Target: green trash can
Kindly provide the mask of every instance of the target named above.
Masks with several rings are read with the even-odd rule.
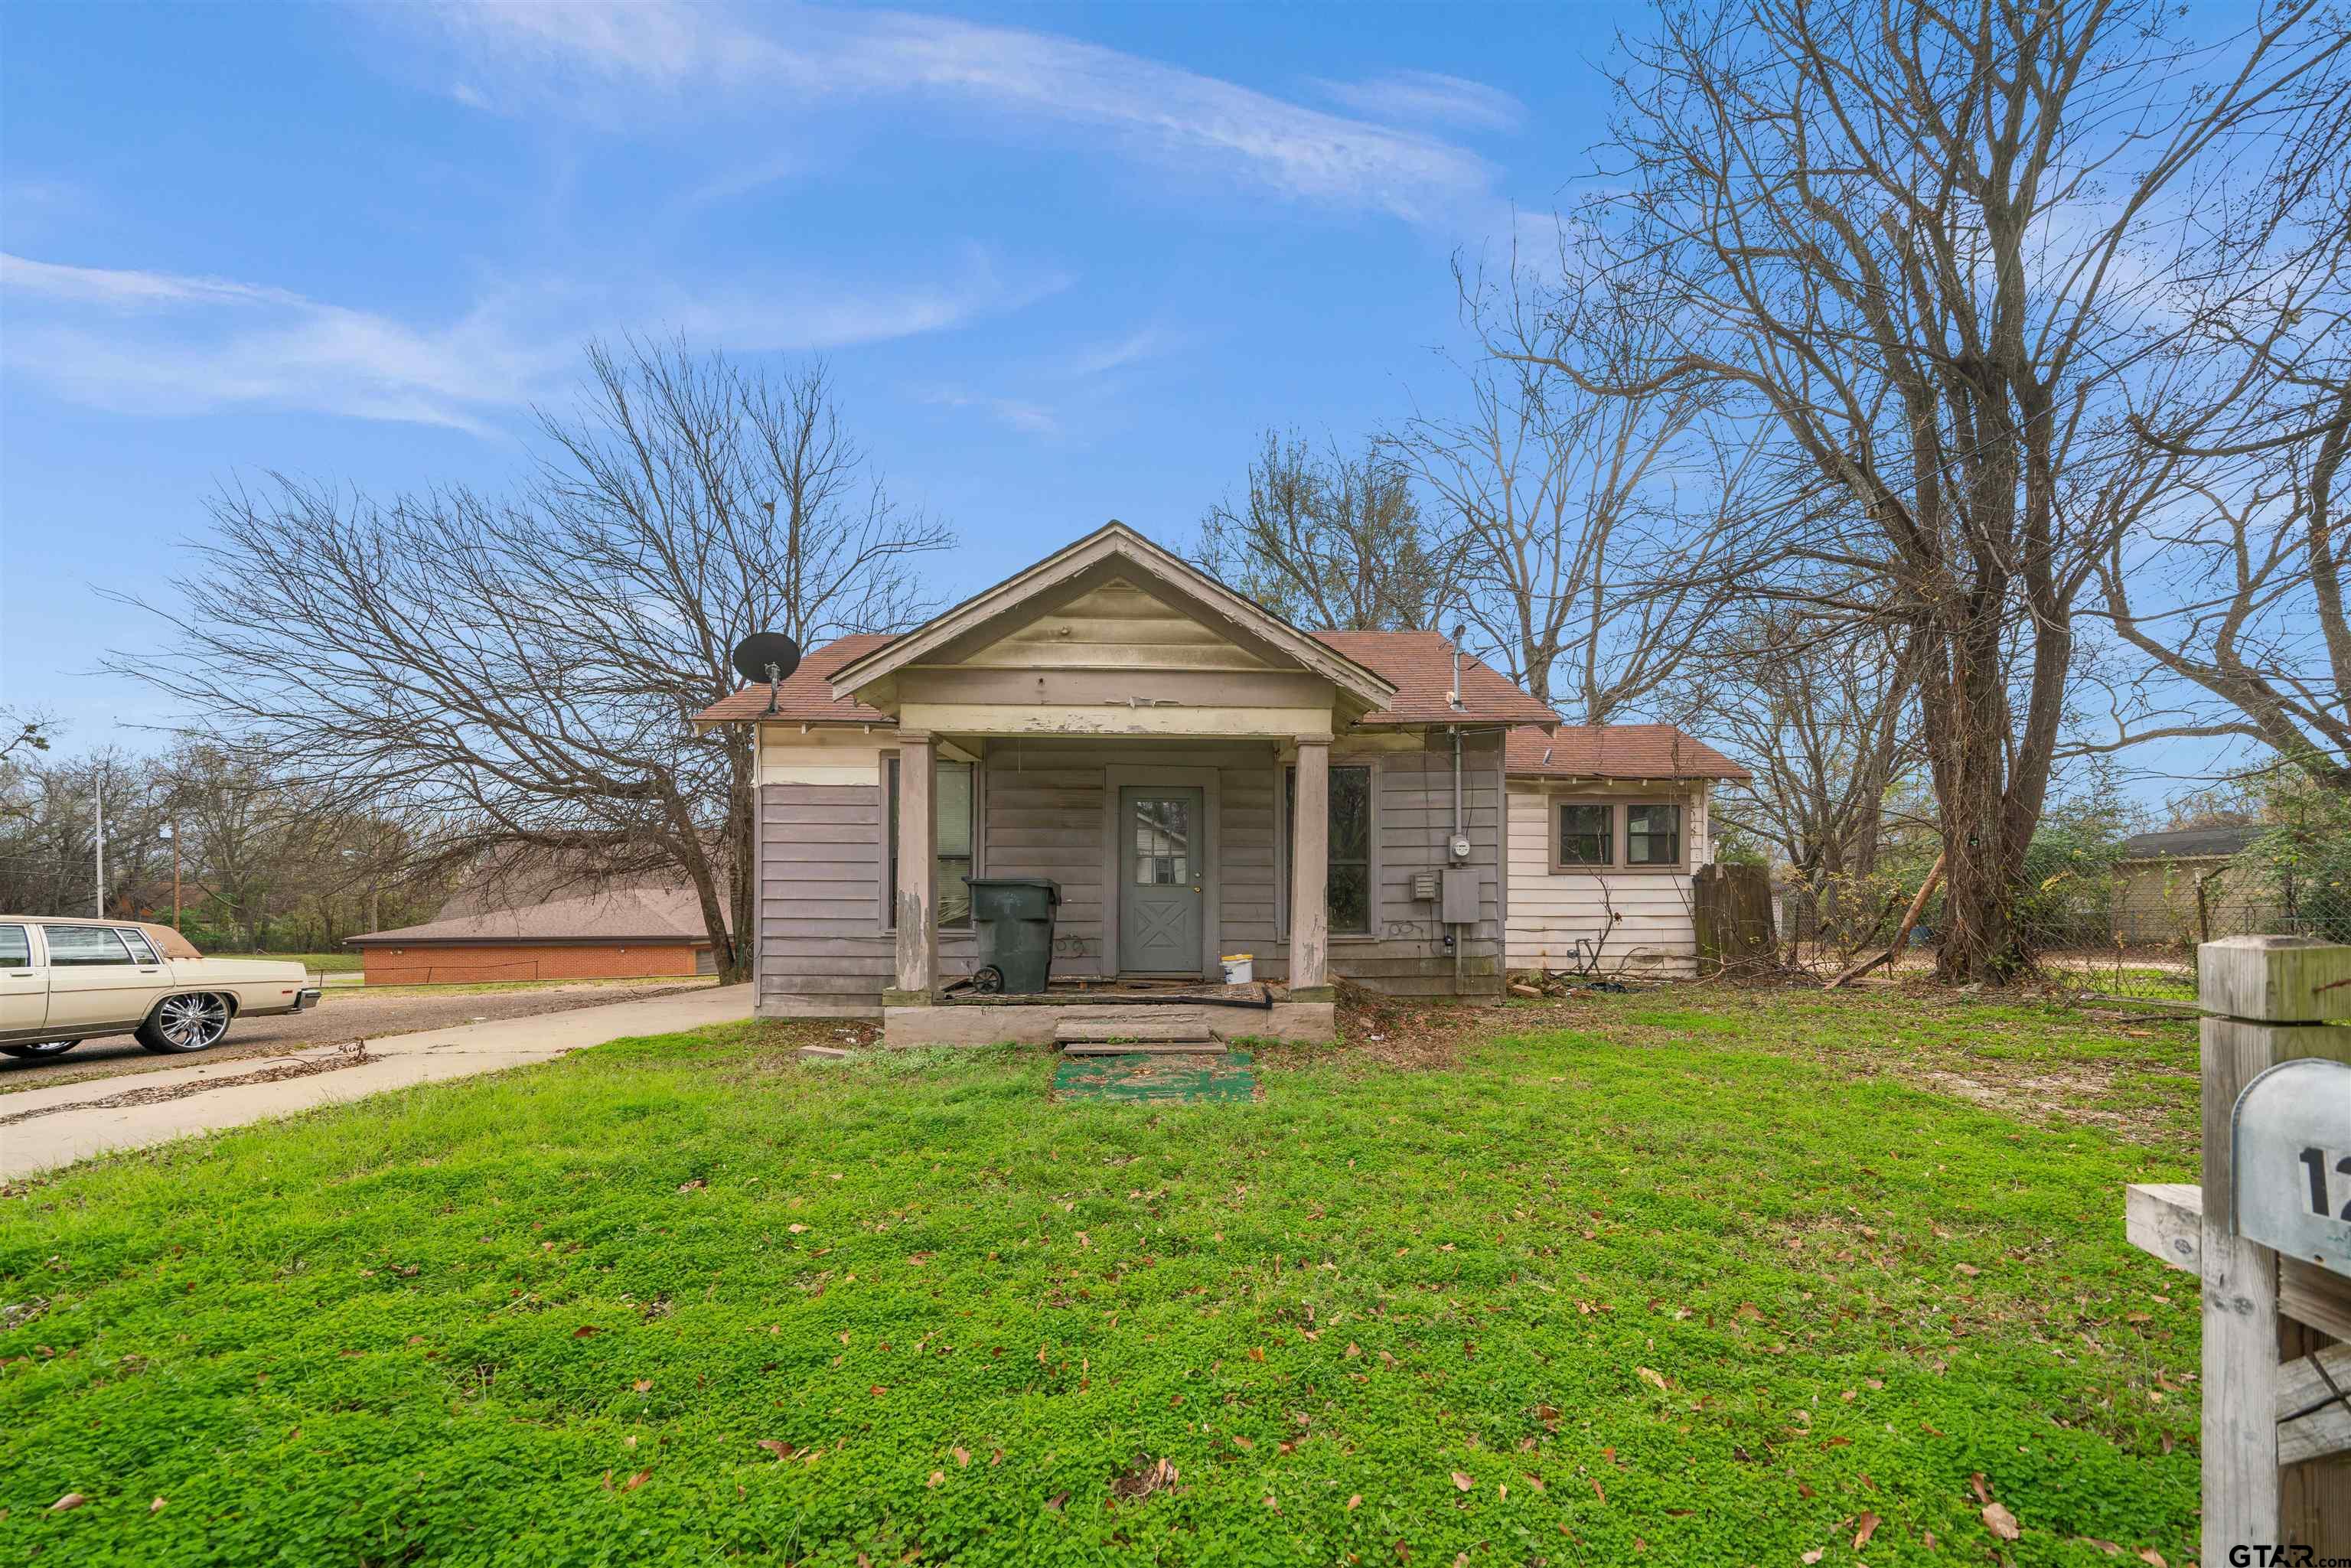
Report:
[[[1052,956],[1055,912],[1061,898],[1058,883],[1051,879],[1030,877],[965,877],[971,894],[973,920],[977,930],[979,967],[973,975],[974,989],[987,993],[1035,994],[1046,991]]]

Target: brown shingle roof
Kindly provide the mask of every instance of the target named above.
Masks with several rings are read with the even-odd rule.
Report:
[[[1622,725],[1618,726],[1563,726],[1548,737],[1533,727],[1512,730],[1506,746],[1506,769],[1512,776],[1604,779],[1715,779],[1744,781],[1751,777],[1750,771],[1710,747],[1670,725]]]
[[[545,902],[521,908],[501,909],[349,937],[353,946],[533,943],[707,942],[707,932],[695,894],[687,888],[632,889]]]
[[[1454,709],[1447,700],[1452,687],[1452,644],[1437,633],[1430,632],[1317,632],[1310,633],[1317,640],[1374,672],[1398,688],[1390,707],[1366,714],[1359,724],[1375,726],[1503,721],[1528,724],[1556,724],[1557,715],[1481,662],[1465,653],[1461,663],[1464,707]]]
[[[895,719],[853,699],[832,699],[829,685],[831,674],[846,664],[893,640],[889,634],[862,633],[844,636],[806,653],[795,673],[778,685],[777,722],[872,723],[894,725]],[[763,684],[747,685],[696,715],[695,723],[703,727],[768,717],[768,686]]]
[[[1452,683],[1451,644],[1437,632],[1315,632],[1314,639],[1394,685],[1398,694],[1389,707],[1367,713],[1359,724],[1371,727],[1463,722],[1556,724],[1557,716],[1483,663],[1466,654],[1462,660],[1463,709],[1451,708],[1447,700]],[[880,634],[857,634],[842,638],[808,653],[798,671],[779,686],[778,722],[894,724],[894,719],[852,699],[831,700],[828,685],[831,673],[893,639]],[[765,685],[747,686],[695,716],[701,726],[767,717],[768,693]]]

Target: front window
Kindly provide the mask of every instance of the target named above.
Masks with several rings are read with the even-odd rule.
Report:
[[[1335,935],[1369,935],[1372,929],[1373,886],[1372,832],[1373,769],[1366,766],[1332,766],[1329,770],[1329,807],[1326,903],[1329,932]],[[1285,834],[1290,853],[1295,853],[1296,775],[1292,769],[1286,775]]]
[[[934,762],[935,844],[934,894],[939,929],[968,929],[972,923],[969,889],[963,879],[974,872],[976,836],[976,788],[973,764],[939,758]],[[894,904],[898,876],[900,763],[893,757],[887,766],[887,887],[885,891],[885,923],[894,927]]]
[[[129,966],[132,957],[116,933],[104,927],[88,926],[47,925],[43,928],[52,967]]]
[[[1636,866],[1679,866],[1682,862],[1682,809],[1677,805],[1652,804],[1627,807],[1626,815],[1627,864]]]

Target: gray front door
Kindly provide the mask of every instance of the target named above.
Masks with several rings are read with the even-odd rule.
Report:
[[[1203,790],[1197,788],[1132,786],[1120,790],[1121,855],[1118,969],[1125,975],[1203,975],[1203,886],[1207,869],[1204,862]]]

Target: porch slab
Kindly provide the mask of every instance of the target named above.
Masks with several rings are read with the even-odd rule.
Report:
[[[1070,1002],[1031,998],[994,1004],[967,1001],[946,1005],[888,1007],[883,1009],[883,1045],[891,1047],[934,1046],[1055,1045],[1063,1024],[1081,1023],[1098,1013],[1100,1002]],[[1239,1007],[1207,1009],[1212,1030],[1219,1040],[1255,1038],[1327,1045],[1336,1040],[1335,1008],[1332,1003],[1275,1001],[1270,1008]]]

